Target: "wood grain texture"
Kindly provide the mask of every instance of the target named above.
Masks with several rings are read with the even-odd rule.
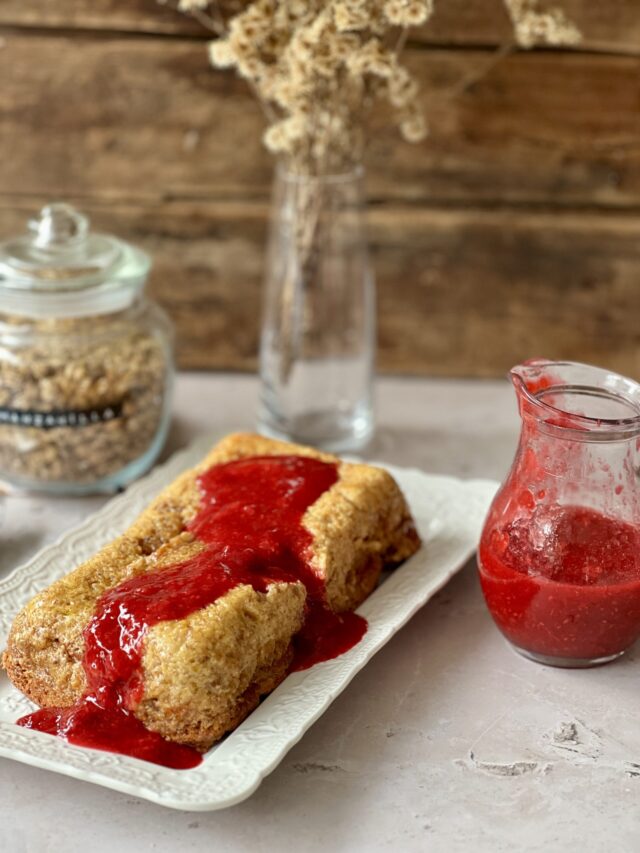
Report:
[[[262,116],[241,80],[209,70],[203,46],[186,40],[170,41],[142,38],[97,39],[85,36],[8,34],[0,54],[0,111],[0,143],[9,156],[0,158],[0,185],[5,192],[62,195],[70,191],[90,197],[166,198],[183,197],[266,197],[273,163],[261,146]],[[432,135],[421,145],[404,144],[392,129],[371,133],[369,162],[369,191],[372,198],[444,202],[640,206],[640,58],[553,53],[515,55],[503,61],[477,82],[468,82],[490,62],[491,53],[479,51],[413,51],[410,60],[423,82]]]
[[[163,35],[185,35],[206,38],[207,34],[199,24],[189,17],[175,11],[176,2],[160,3],[154,0],[38,0],[4,0],[0,5],[0,23],[9,26],[60,28],[75,28]],[[469,46],[501,44],[511,39],[512,29],[502,0],[436,0],[435,13],[428,24],[412,33],[412,41],[424,44]],[[640,16],[636,0],[562,0],[562,7],[584,34],[581,49],[640,54]]]
[[[586,39],[579,50],[515,53],[496,64],[494,46],[509,39],[509,23],[499,0],[440,0],[431,26],[415,36],[407,59],[423,82],[432,135],[420,146],[408,146],[390,132],[372,131],[368,167],[371,239],[380,291],[380,367],[385,372],[444,375],[495,375],[531,355],[582,359],[640,375],[640,97],[640,11],[637,0],[563,0],[563,6],[582,28]],[[98,227],[138,243],[155,256],[151,289],[177,321],[180,363],[185,367],[251,369],[255,366],[264,241],[272,163],[260,145],[261,115],[241,81],[208,68],[203,32],[190,21],[152,0],[4,0],[0,5],[0,237],[21,231],[27,218],[44,202],[67,197],[88,211]]]
[[[640,374],[640,328],[637,321],[639,307],[640,223],[635,217],[496,211],[458,211],[384,205],[370,210],[369,229],[379,288],[379,366],[383,372],[462,376],[489,376],[504,373],[511,365],[533,355],[591,361],[630,373]],[[84,206],[98,228],[125,233],[155,256],[150,290],[169,311],[178,328],[180,362],[184,368],[254,369],[257,344],[266,205],[255,202],[172,201],[161,204],[123,203],[95,204],[85,201]],[[0,208],[0,233],[16,232],[32,210],[32,204],[17,200]]]

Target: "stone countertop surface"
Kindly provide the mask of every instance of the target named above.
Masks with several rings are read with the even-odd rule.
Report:
[[[558,670],[528,662],[511,651],[495,629],[482,599],[472,562],[385,646],[248,800],[229,809],[210,813],[175,812],[113,791],[0,758],[0,849],[6,853],[104,853],[200,851],[428,851],[434,853],[520,851],[640,851],[640,662],[637,648],[612,665],[590,670]],[[465,477],[501,478],[510,466],[519,427],[513,394],[507,382],[381,379],[378,388],[378,434],[368,456],[387,462]],[[166,455],[206,430],[252,428],[258,382],[253,377],[218,374],[181,374],[177,384],[174,420]],[[5,573],[102,505],[104,498],[63,499],[58,497],[9,495],[1,499],[0,572]]]

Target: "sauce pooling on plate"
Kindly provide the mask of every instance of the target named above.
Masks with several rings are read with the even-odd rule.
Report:
[[[70,708],[44,708],[19,719],[20,725],[63,737],[74,744],[126,754],[169,767],[183,769],[195,766],[203,759],[195,749],[170,742],[145,727],[132,713],[144,693],[142,658],[148,629],[162,621],[182,619],[214,602],[241,583],[263,593],[272,582],[303,582],[307,592],[305,621],[294,641],[294,671],[340,656],[358,642],[366,631],[366,620],[353,613],[336,614],[327,606],[323,579],[316,574],[311,566],[313,537],[301,524],[305,511],[338,480],[337,465],[301,456],[267,456],[246,458],[212,467],[198,478],[202,497],[197,514],[187,527],[205,547],[197,555],[181,563],[133,577],[104,593],[99,599],[93,616],[85,631],[83,665],[89,691]]]

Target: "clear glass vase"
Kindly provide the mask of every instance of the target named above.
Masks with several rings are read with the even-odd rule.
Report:
[[[301,442],[334,452],[359,449],[367,443],[373,432],[372,390],[375,349],[375,287],[369,257],[364,218],[363,170],[359,169],[344,175],[320,177],[297,176],[281,169],[276,172],[266,274],[260,357],[261,393],[258,428],[266,435]]]

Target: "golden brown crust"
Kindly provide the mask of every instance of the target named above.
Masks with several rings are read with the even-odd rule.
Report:
[[[354,610],[376,586],[382,568],[399,563],[417,550],[419,542],[407,505],[394,479],[385,471],[371,466],[340,462],[334,457],[306,447],[271,440],[255,435],[235,434],[223,439],[196,468],[186,472],[164,490],[123,535],[30,601],[15,618],[2,662],[14,684],[40,706],[70,706],[87,689],[81,661],[84,649],[82,633],[91,618],[100,595],[130,577],[187,559],[205,547],[184,529],[200,505],[197,475],[214,465],[250,456],[296,454],[339,463],[339,481],[308,509],[302,521],[314,538],[312,565],[325,582],[329,604],[335,611]],[[277,583],[261,594],[246,586],[236,588],[211,605],[181,620],[157,624],[148,631],[143,658],[145,692],[135,713],[148,726],[172,740],[205,749],[240,722],[259,700],[285,676],[292,636],[300,629],[306,594],[301,584]]]
[[[261,695],[276,686],[285,674],[284,665],[291,661],[291,639],[302,626],[305,592],[302,584],[273,584],[264,595],[247,586],[237,587],[211,605],[183,619],[160,623],[150,630],[145,646],[144,663],[144,696],[134,713],[148,727],[173,740],[205,749],[238,724],[257,704]]]

